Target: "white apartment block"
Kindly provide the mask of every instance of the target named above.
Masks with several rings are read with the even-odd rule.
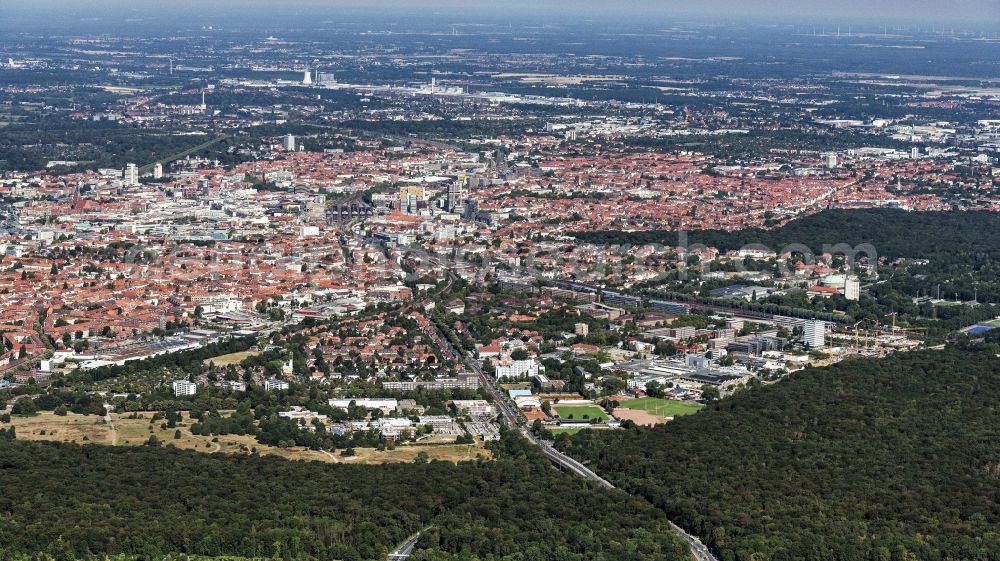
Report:
[[[525,359],[523,360],[514,360],[506,365],[497,365],[495,371],[495,375],[497,379],[514,378],[529,377],[539,374],[539,365],[534,359]]]
[[[174,395],[179,397],[184,396],[191,396],[196,395],[197,390],[197,386],[195,383],[184,380],[175,380],[172,385]]]

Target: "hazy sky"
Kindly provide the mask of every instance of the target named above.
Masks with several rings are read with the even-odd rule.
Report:
[[[33,0],[29,2],[9,2],[3,10],[29,15],[46,13],[105,16],[113,14],[151,15],[188,13],[195,17],[200,13],[216,16],[228,13],[244,16],[260,13],[326,12],[349,11],[355,13],[395,13],[415,12],[425,15],[435,13],[456,18],[490,15],[502,17],[566,17],[572,14],[584,17],[647,16],[661,17],[702,15],[711,17],[768,19],[831,20],[880,23],[895,21],[967,21],[986,26],[1000,26],[1000,0],[369,0],[365,1],[351,0]]]

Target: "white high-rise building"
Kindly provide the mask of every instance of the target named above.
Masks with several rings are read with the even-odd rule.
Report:
[[[829,169],[835,169],[838,165],[838,157],[836,153],[827,153],[826,156],[826,167]]]
[[[915,147],[917,146],[911,148],[911,153],[910,155],[911,159],[918,159],[920,156],[920,152],[919,147]]]
[[[296,139],[293,134],[287,134],[284,140],[284,149],[287,151],[295,151],[296,147]]]
[[[136,164],[132,163],[128,163],[123,173],[123,179],[126,184],[132,186],[138,185],[139,181],[138,168]]]
[[[154,164],[153,173],[153,179],[161,179],[163,176],[163,167],[162,163],[158,162]]]
[[[819,320],[808,320],[804,323],[803,330],[803,341],[806,346],[810,348],[823,348],[825,345],[826,323]]]
[[[854,276],[848,276],[845,280],[844,295],[847,300],[857,301],[860,297],[860,283],[858,278]]]
[[[449,185],[447,196],[447,210],[451,213],[459,213],[462,206],[462,199],[463,195],[462,190],[462,182],[456,181]]]

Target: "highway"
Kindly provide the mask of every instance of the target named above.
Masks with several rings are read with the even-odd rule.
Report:
[[[615,487],[583,464],[553,448],[547,443],[537,438],[524,424],[511,404],[495,385],[491,377],[484,372],[479,362],[452,347],[449,340],[445,334],[441,334],[441,338],[454,356],[462,356],[464,364],[479,376],[482,387],[491,395],[506,425],[519,431],[531,442],[538,446],[546,457],[557,466],[578,476],[594,481],[604,488],[609,490]],[[688,533],[671,521],[670,527],[678,537],[688,545],[696,561],[719,561],[698,538]]]
[[[409,557],[416,545],[423,531],[417,533],[410,537],[398,548],[393,552],[388,555],[388,561],[404,561]]]

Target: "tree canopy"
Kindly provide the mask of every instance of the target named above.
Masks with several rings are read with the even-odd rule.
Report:
[[[379,560],[416,532],[426,528],[413,559],[421,561],[460,559],[464,560],[543,559],[567,561],[686,560],[686,547],[668,530],[665,516],[650,504],[619,491],[609,492],[551,467],[537,449],[514,432],[493,445],[497,461],[435,462],[380,465],[332,465],[316,462],[293,462],[268,456],[205,454],[156,446],[120,447],[15,441],[5,431],[0,446],[0,559],[16,559],[47,553],[60,561],[102,559],[104,554],[127,556],[123,560],[159,559],[168,553],[277,559]]]
[[[792,375],[788,381],[741,392],[694,415],[661,426],[620,431],[584,431],[574,436],[558,435],[556,445],[592,466],[618,486],[649,499],[679,524],[702,537],[723,561],[774,560],[1000,560],[1000,442],[996,432],[1000,422],[1000,366],[995,343],[985,347],[903,353],[884,360],[853,359],[825,369],[809,369]]]

